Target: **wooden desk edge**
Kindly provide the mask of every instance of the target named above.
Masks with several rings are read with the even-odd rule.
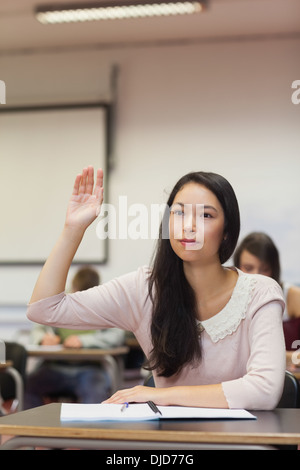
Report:
[[[147,442],[204,443],[243,444],[253,444],[278,445],[282,444],[289,445],[296,445],[300,444],[300,435],[285,433],[280,435],[272,433],[251,433],[246,435],[236,432],[201,432],[141,430],[118,429],[88,428],[49,427],[45,426],[38,427],[22,425],[0,425],[0,434],[15,436],[48,437],[56,437],[72,439],[86,439],[117,440]]]

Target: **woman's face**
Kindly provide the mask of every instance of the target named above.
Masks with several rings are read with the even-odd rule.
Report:
[[[221,205],[216,196],[208,189],[204,186],[193,182],[185,184],[174,198],[173,204],[170,210],[170,220],[169,224],[170,236],[170,241],[173,251],[184,261],[192,261],[201,260],[202,263],[214,259],[219,259],[218,254],[220,245],[224,236],[224,213]]]
[[[244,272],[252,274],[260,274],[271,277],[272,275],[272,271],[270,266],[266,263],[262,261],[257,257],[246,250],[243,250],[240,256],[240,264],[239,269]]]

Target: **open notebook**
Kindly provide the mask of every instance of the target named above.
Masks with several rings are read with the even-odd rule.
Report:
[[[256,419],[256,417],[247,411],[238,409],[224,409],[204,408],[192,407],[170,406],[157,406],[157,411],[156,413],[148,403],[129,404],[125,407],[119,404],[79,404],[63,403],[61,406],[61,421],[133,421],[163,419]]]

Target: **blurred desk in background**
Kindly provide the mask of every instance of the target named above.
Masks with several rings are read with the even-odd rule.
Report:
[[[73,348],[65,348],[61,345],[53,346],[34,346],[28,345],[26,346],[28,357],[46,360],[63,361],[70,361],[99,362],[106,370],[110,376],[112,384],[112,394],[120,388],[122,383],[124,367],[124,357],[129,351],[129,347],[125,346],[107,349],[93,348]]]

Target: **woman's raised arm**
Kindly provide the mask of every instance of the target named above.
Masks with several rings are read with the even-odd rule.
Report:
[[[55,295],[64,291],[67,277],[70,266],[87,228],[96,218],[99,215],[103,198],[103,173],[100,168],[97,172],[96,183],[94,184],[94,168],[90,166],[82,170],[81,174],[77,175],[74,185],[73,192],[68,205],[64,228],[60,236],[48,258],[40,274],[36,284],[31,298],[30,303]]]

